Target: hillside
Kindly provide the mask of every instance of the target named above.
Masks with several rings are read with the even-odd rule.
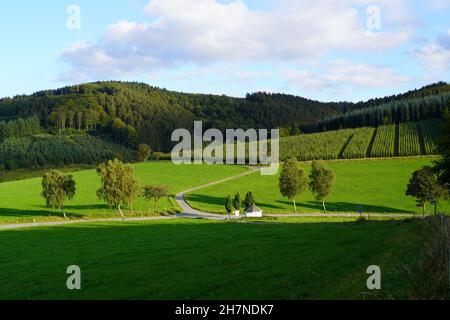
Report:
[[[425,119],[431,119],[441,117],[445,110],[450,109],[450,91],[448,91],[429,96],[419,96],[392,101],[364,109],[351,111],[343,114],[322,120],[307,128],[311,131],[320,131],[335,130],[345,128],[357,128],[367,126],[377,126],[385,124],[395,124],[409,122],[416,122]]]
[[[442,82],[403,94],[356,103],[343,102],[335,103],[325,103],[291,95],[260,93],[249,94],[244,98],[235,98],[224,96],[178,93],[140,83],[108,82],[97,82],[44,91],[33,94],[0,99],[0,121],[37,116],[43,131],[53,133],[67,131],[83,131],[92,134],[110,135],[116,143],[133,148],[140,143],[148,143],[154,151],[169,151],[172,145],[170,138],[172,131],[178,128],[191,128],[193,120],[203,120],[205,129],[213,127],[221,129],[230,128],[281,128],[283,136],[308,131],[317,131],[317,124],[325,119],[333,119],[357,112],[363,112],[377,108],[381,105],[398,104],[413,100],[419,103],[423,110],[433,108],[433,112],[423,112],[412,118],[408,116],[400,121],[395,117],[383,118],[383,124],[413,121],[438,117],[446,107],[450,90],[450,85]],[[350,127],[373,126],[382,123],[353,125]]]
[[[60,167],[73,164],[91,164],[95,165],[101,162],[116,158],[129,162],[136,161],[136,152],[125,147],[102,139],[97,137],[78,135],[71,136],[61,135],[36,135],[27,137],[11,137],[6,139],[0,143],[0,170],[12,170],[24,168],[32,169],[44,167]]]
[[[283,161],[289,158],[295,158],[302,161],[317,160],[372,158],[407,156],[434,155],[438,153],[437,149],[442,119],[417,122],[402,123],[397,125],[385,125],[377,127],[368,127],[325,132],[321,133],[307,134],[283,138],[280,141],[280,157]]]

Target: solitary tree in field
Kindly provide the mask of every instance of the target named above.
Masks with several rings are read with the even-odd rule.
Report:
[[[151,151],[150,147],[146,144],[140,144],[138,147],[138,160],[140,161],[144,161],[148,160],[149,157],[151,153]]]
[[[246,194],[244,202],[245,206],[246,209],[250,207],[255,204],[255,201],[254,194],[250,191]]]
[[[296,201],[296,197],[307,189],[308,185],[308,178],[303,170],[299,168],[298,161],[291,159],[284,162],[281,174],[279,180],[279,185],[280,193],[284,196],[293,201],[294,207],[295,212],[297,212]]]
[[[310,188],[314,195],[316,200],[322,202],[324,212],[326,213],[325,199],[327,198],[332,191],[335,184],[336,177],[333,171],[325,166],[324,162],[314,161],[312,164],[312,170],[310,176]]]
[[[234,199],[233,200],[233,206],[236,211],[240,211],[242,204],[242,202],[241,197],[239,192],[238,191],[235,195]]]
[[[147,200],[154,200],[155,208],[154,210],[156,213],[157,209],[157,203],[161,198],[170,196],[169,195],[169,191],[167,187],[165,186],[153,186],[149,185],[144,187],[144,198]]]
[[[225,202],[225,208],[227,213],[229,214],[231,213],[233,208],[231,207],[233,206],[232,201],[231,195],[228,194]]]
[[[45,198],[47,207],[49,208],[62,210],[65,219],[67,217],[64,208],[64,202],[71,199],[74,197],[76,190],[76,184],[72,176],[73,175],[65,175],[59,171],[55,170],[51,170],[43,175],[42,186],[42,191],[41,195]]]
[[[101,178],[102,185],[97,191],[98,198],[103,200],[111,207],[116,207],[119,211],[124,221],[125,219],[121,207],[122,205],[131,207],[133,201],[141,194],[141,188],[138,180],[134,177],[133,170],[130,166],[123,163],[119,160],[115,159],[99,165],[97,172]]]
[[[417,206],[422,207],[423,211],[423,215],[425,215],[426,204],[429,202],[434,203],[435,213],[436,213],[437,204],[439,200],[444,196],[445,190],[439,183],[438,179],[436,177],[433,173],[432,168],[426,166],[421,169],[414,172],[407,186],[406,195],[416,198]]]

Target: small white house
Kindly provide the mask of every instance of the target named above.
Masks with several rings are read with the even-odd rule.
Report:
[[[251,218],[259,218],[263,217],[263,213],[262,210],[255,205],[252,205],[252,206],[246,209],[245,212],[246,217]]]

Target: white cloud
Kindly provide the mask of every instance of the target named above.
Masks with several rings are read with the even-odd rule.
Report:
[[[428,9],[433,10],[439,10],[446,9],[450,8],[450,0],[422,0],[422,2]]]
[[[202,65],[219,62],[237,63],[259,61],[269,62],[292,61],[318,58],[327,53],[336,51],[363,52],[380,52],[394,47],[408,40],[412,34],[411,25],[407,23],[407,6],[405,0],[378,1],[383,7],[383,20],[389,28],[384,28],[379,32],[367,31],[364,19],[365,11],[361,12],[355,8],[372,2],[367,0],[301,0],[293,1],[281,0],[270,10],[250,10],[242,0],[221,3],[215,0],[152,0],[144,7],[151,20],[145,23],[121,21],[109,26],[102,37],[97,43],[87,43],[83,46],[73,46],[64,50],[61,55],[63,60],[72,68],[64,76],[69,77],[73,71],[80,76],[91,77],[140,72],[149,72],[157,68],[191,64]]]
[[[444,71],[450,69],[450,50],[442,47],[435,43],[431,43],[422,48],[415,51],[414,55],[419,58],[426,67],[436,71]]]
[[[412,53],[425,67],[427,73],[432,74],[439,78],[441,76],[446,74],[448,78],[450,70],[450,29],[448,31],[442,34],[437,41],[428,43],[421,48],[414,50]]]
[[[376,66],[364,64],[352,64],[351,62],[343,60],[339,60],[330,64],[326,70],[322,72],[314,72],[303,70],[287,70],[283,75],[290,85],[309,91],[320,91],[324,89],[331,89],[336,92],[344,91],[351,88],[365,89],[370,88],[388,88],[400,85],[411,80],[410,78],[397,74],[390,68],[383,66]]]

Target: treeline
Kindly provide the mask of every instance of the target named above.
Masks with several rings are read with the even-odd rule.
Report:
[[[227,128],[281,128],[284,135],[293,135],[301,132],[322,130],[341,125],[332,122],[318,126],[317,122],[326,118],[334,119],[345,114],[351,118],[356,109],[363,113],[380,104],[396,104],[408,99],[407,104],[424,100],[434,101],[441,107],[442,100],[433,100],[432,98],[450,93],[450,84],[439,83],[400,95],[371,100],[359,103],[342,102],[332,103],[324,103],[290,95],[261,93],[248,94],[244,99],[225,96],[180,93],[154,87],[141,83],[105,82],[97,82],[38,92],[32,95],[0,99],[0,119],[37,116],[42,127],[49,132],[82,131],[98,134],[112,135],[115,142],[134,148],[141,143],[146,143],[155,151],[170,151],[173,145],[170,140],[171,133],[178,128],[192,129],[193,120],[203,120],[205,129],[216,128],[223,130]],[[418,117],[415,115],[405,120],[410,122]],[[426,113],[420,112],[418,118],[427,117]],[[382,115],[382,123],[386,118]]]
[[[31,117],[26,119],[20,118],[15,120],[5,121],[0,121],[0,142],[1,142],[10,137],[19,137],[28,136],[36,134],[43,132],[40,126],[40,122],[38,117]]]
[[[72,136],[59,135],[55,136],[19,137],[8,138],[0,144],[0,169],[6,170],[10,170],[22,168],[35,168],[51,166],[62,166],[72,164],[95,164],[112,159],[117,158],[127,162],[136,161],[137,157],[136,151],[128,149],[124,147],[111,142],[108,142],[100,138],[89,136]]]
[[[337,130],[345,128],[374,127],[381,125],[414,122],[429,119],[441,118],[445,110],[450,109],[450,92],[443,92],[435,95],[422,97],[410,98],[402,100],[396,100],[371,108],[354,111],[318,122],[316,125],[310,126],[312,132],[322,131]]]

